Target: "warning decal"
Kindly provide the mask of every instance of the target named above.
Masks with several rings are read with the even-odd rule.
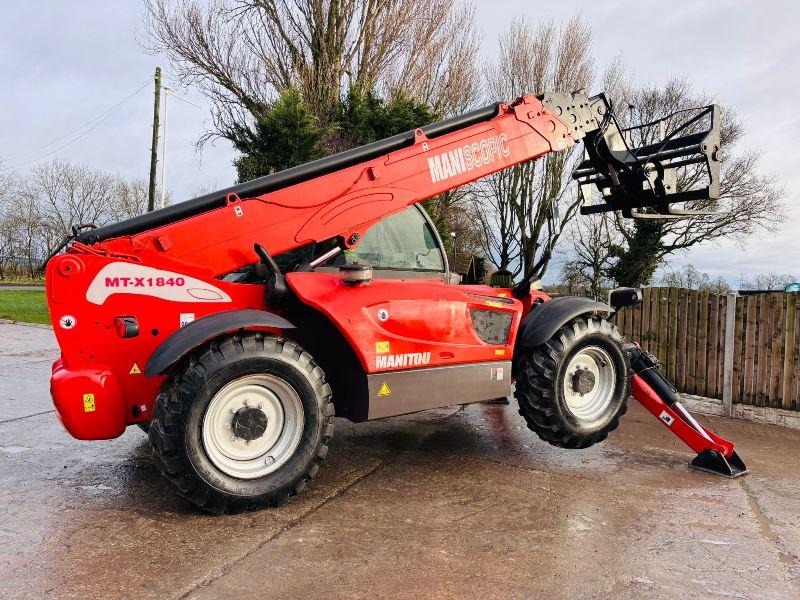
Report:
[[[93,393],[83,393],[83,398],[84,412],[94,412],[96,407],[95,406],[95,398]]]
[[[391,390],[386,382],[383,382],[377,394],[379,397],[391,395]]]
[[[137,363],[135,362],[131,368],[129,372],[130,375],[141,374],[141,371]]]

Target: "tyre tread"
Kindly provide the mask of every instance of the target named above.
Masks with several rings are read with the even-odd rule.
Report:
[[[519,414],[524,418],[529,429],[537,434],[539,438],[555,446],[572,449],[586,448],[606,439],[609,433],[618,427],[620,418],[627,412],[627,386],[621,408],[606,426],[592,434],[578,435],[564,427],[560,417],[554,407],[556,400],[555,384],[554,380],[558,365],[578,340],[591,333],[602,333],[608,335],[622,348],[624,341],[617,328],[604,319],[594,316],[581,316],[567,323],[556,332],[552,338],[537,348],[524,354],[517,359],[515,396],[519,405]],[[625,363],[627,367],[626,380],[630,379],[631,371],[626,359]]]
[[[333,434],[333,417],[335,413],[330,385],[326,383],[324,373],[309,354],[292,341],[258,332],[248,332],[230,336],[219,342],[214,342],[192,354],[165,384],[157,397],[149,430],[153,461],[160,473],[177,488],[178,494],[205,511],[213,514],[230,513],[268,506],[280,506],[292,496],[299,494],[316,474],[328,451],[328,446]],[[211,487],[199,477],[182,451],[182,429],[178,424],[186,418],[190,405],[180,399],[192,397],[204,380],[204,374],[226,359],[252,350],[277,354],[305,374],[321,401],[320,413],[323,420],[320,445],[304,472],[295,479],[289,492],[278,490],[266,497],[260,496],[258,501],[231,495]]]

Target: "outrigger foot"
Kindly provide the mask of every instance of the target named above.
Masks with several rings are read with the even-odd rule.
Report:
[[[716,450],[706,449],[701,452],[690,462],[690,466],[696,469],[707,472],[724,476],[730,478],[734,478],[747,473],[747,467],[735,451],[733,451],[730,457],[726,458],[723,454]]]

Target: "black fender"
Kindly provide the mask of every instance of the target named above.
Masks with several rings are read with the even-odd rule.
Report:
[[[531,348],[539,346],[551,338],[559,328],[572,319],[583,314],[594,312],[613,312],[613,307],[588,298],[566,296],[552,299],[537,306],[525,316],[521,324],[516,344],[523,348]]]
[[[150,358],[145,369],[145,376],[150,377],[162,374],[185,355],[204,343],[224,333],[244,329],[263,327],[277,328],[282,330],[294,328],[294,325],[282,317],[273,313],[252,309],[242,309],[222,312],[203,317],[184,326],[173,333],[160,344]]]

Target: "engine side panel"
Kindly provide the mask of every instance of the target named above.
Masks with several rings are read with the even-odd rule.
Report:
[[[449,366],[378,373],[368,375],[369,395],[369,406],[368,419],[372,420],[456,404],[464,404],[483,401],[511,395],[511,361],[493,361],[470,364],[458,364]]]
[[[471,286],[463,288],[432,280],[377,280],[361,285],[347,285],[335,274],[308,272],[295,272],[287,275],[288,284],[301,300],[326,315],[339,329],[356,352],[366,373],[372,373],[510,359],[516,338],[517,325],[522,314],[523,304],[514,299],[500,296],[502,292],[487,286]],[[475,318],[486,318],[485,314],[473,315],[475,309],[483,313],[489,309],[507,322],[507,338],[503,343],[484,342],[476,329]],[[488,325],[477,323],[479,330]]]

